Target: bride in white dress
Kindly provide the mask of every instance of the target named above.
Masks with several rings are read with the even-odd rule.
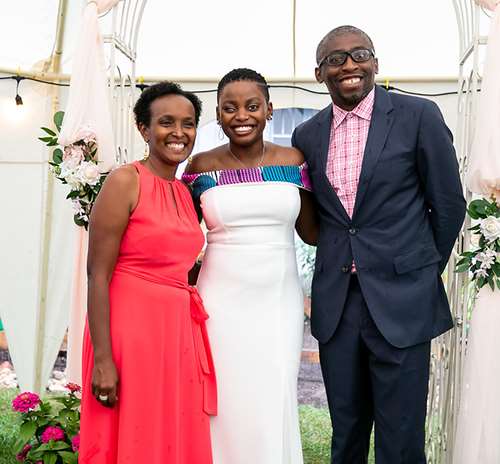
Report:
[[[207,323],[218,381],[218,416],[212,419],[211,426],[214,464],[299,464],[303,462],[298,418],[297,381],[302,344],[303,322],[303,298],[295,257],[294,230],[308,243],[315,244],[316,236],[313,202],[306,168],[301,152],[262,141],[267,118],[273,117],[266,80],[259,74],[249,69],[236,69],[227,74],[219,83],[217,119],[231,143],[194,156],[182,179],[191,186],[195,203],[200,207],[208,230],[207,246],[197,284],[210,318]]]

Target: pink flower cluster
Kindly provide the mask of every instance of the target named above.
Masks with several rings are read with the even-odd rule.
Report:
[[[37,394],[29,392],[24,392],[15,397],[12,403],[12,409],[17,412],[24,413],[36,408],[41,402],[40,398]]]
[[[81,388],[78,384],[74,383],[67,383],[65,387],[73,394],[81,392]]]
[[[73,451],[76,452],[79,450],[80,442],[80,435],[79,433],[73,437],[71,441]]]
[[[40,438],[43,443],[47,443],[52,440],[53,441],[60,441],[64,440],[64,432],[60,427],[52,426],[48,426],[44,431],[41,436]]]

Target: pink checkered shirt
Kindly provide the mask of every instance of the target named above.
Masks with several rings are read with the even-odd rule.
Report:
[[[372,90],[352,111],[348,112],[333,104],[333,116],[330,135],[326,173],[329,180],[349,216],[352,218],[365,147],[374,103],[375,89]]]

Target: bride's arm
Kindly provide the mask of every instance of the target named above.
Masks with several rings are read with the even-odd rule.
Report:
[[[297,233],[306,244],[316,246],[317,244],[319,229],[319,224],[317,211],[317,207],[314,196],[312,192],[301,189],[300,191],[301,201],[301,209],[295,225]]]

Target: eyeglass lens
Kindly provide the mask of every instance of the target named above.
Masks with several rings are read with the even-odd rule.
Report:
[[[368,61],[372,57],[373,53],[367,49],[359,49],[351,52],[340,52],[334,53],[328,56],[325,60],[328,65],[334,66],[338,66],[343,65],[346,61],[349,55],[354,61],[359,63]]]

